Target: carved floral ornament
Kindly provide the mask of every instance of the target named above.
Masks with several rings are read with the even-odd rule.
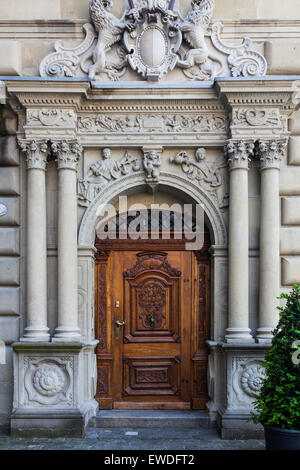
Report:
[[[152,81],[160,80],[169,72],[176,68],[181,69],[188,80],[212,80],[218,76],[231,76],[235,77],[262,76],[266,75],[267,65],[265,58],[258,52],[252,49],[252,42],[248,37],[238,46],[228,46],[223,43],[220,36],[222,29],[221,23],[212,23],[215,0],[191,0],[190,10],[184,18],[180,11],[174,10],[174,0],[130,0],[121,18],[117,18],[111,11],[113,5],[112,0],[91,0],[90,7],[91,22],[83,26],[86,36],[83,42],[76,47],[65,48],[59,40],[55,45],[55,51],[44,58],[40,65],[40,73],[42,77],[74,77],[86,74],[93,80],[102,80],[105,76],[111,81],[119,80],[129,67],[143,78]]]

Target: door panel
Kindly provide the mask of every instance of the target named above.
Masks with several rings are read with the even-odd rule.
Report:
[[[207,292],[202,292],[197,282],[201,266],[192,251],[158,251],[112,251],[108,254],[98,254],[96,266],[96,336],[99,341],[97,349],[98,379],[96,399],[100,402],[100,408],[135,409],[180,409],[203,408],[207,399],[206,371],[207,367],[207,351],[203,340],[207,334]],[[208,272],[204,272],[204,277],[206,281]]]

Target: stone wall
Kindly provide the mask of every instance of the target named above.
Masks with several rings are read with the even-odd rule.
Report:
[[[12,136],[0,137],[0,341],[5,343],[5,355],[0,362],[0,426],[8,424],[8,419],[12,404],[13,382],[12,359],[12,353],[11,344],[19,339],[19,320],[21,312],[20,301],[20,198],[21,191],[20,182],[19,154],[16,144],[16,139],[13,135]]]

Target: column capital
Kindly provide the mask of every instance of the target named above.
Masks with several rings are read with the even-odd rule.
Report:
[[[48,155],[48,146],[46,140],[30,140],[18,139],[18,143],[21,150],[26,155],[27,169],[33,169],[46,170],[47,159]]]
[[[237,141],[233,140],[229,140],[226,144],[224,150],[225,155],[228,159],[228,163],[230,170],[240,169],[244,169],[248,170],[249,168],[250,157],[254,154],[254,141],[242,141],[244,140]]]
[[[285,154],[286,149],[287,145],[287,139],[275,140],[267,140],[263,139],[259,140],[257,152],[258,152],[261,164],[261,170],[272,169],[280,169],[280,165],[282,158]]]
[[[77,140],[68,141],[64,140],[62,141],[52,141],[51,145],[51,149],[57,158],[56,160],[58,164],[58,169],[68,169],[76,171],[77,169],[77,164],[80,156],[83,150],[83,148]]]

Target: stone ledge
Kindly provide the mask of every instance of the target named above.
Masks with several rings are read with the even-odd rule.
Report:
[[[12,413],[11,420],[11,435],[14,437],[71,437],[84,437],[85,433],[85,418],[80,410],[59,410],[59,412],[48,410],[39,411],[18,409],[19,410]]]
[[[228,440],[239,439],[243,440],[254,439],[264,439],[264,431],[263,426],[259,424],[257,425],[251,422],[246,422],[250,417],[250,413],[236,412],[225,412],[222,410],[218,410],[216,420],[217,427],[223,440]]]

